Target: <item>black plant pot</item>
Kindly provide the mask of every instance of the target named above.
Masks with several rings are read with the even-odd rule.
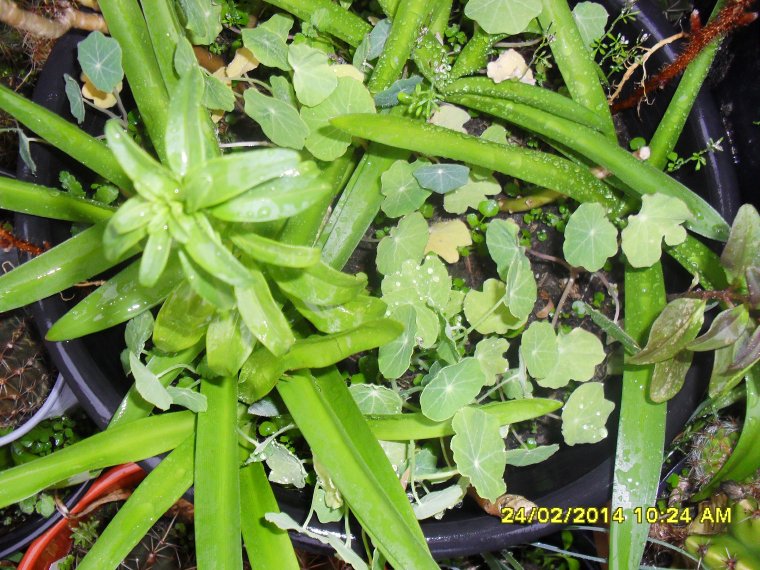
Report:
[[[609,436],[603,443],[563,448],[548,461],[534,467],[510,468],[507,475],[510,492],[526,495],[541,506],[556,507],[599,506],[609,499],[613,468],[617,415],[613,414],[608,423]],[[48,345],[56,365],[68,378],[93,420],[101,427],[106,426],[130,383],[122,372],[118,356],[123,344],[122,330],[118,328],[78,340]],[[422,526],[434,556],[442,558],[496,550],[507,546],[531,541],[557,530],[557,525],[539,524],[523,526],[501,524],[498,519],[484,514],[476,505],[466,501],[463,507],[449,513],[441,520],[424,521]],[[713,204],[726,219],[732,220],[739,203],[734,165],[728,155],[718,153],[708,156],[708,163],[697,178],[687,173],[682,180]],[[64,93],[63,72],[77,77],[75,48],[82,35],[70,34],[59,41],[39,79],[35,95],[37,102],[72,120]],[[678,149],[682,156],[704,148],[709,138],[717,139],[725,134],[717,109],[708,94],[703,93],[698,100]],[[703,395],[709,368],[704,362],[692,368],[685,388],[668,405],[667,437],[670,441],[683,426]],[[36,146],[34,154],[40,173],[34,179],[22,165],[20,177],[43,184],[56,184],[58,173],[62,168],[75,169],[61,154],[46,147]],[[65,225],[27,216],[17,216],[18,226],[23,236],[36,242],[62,240],[69,230]],[[633,112],[628,113],[627,124],[638,133],[650,137],[669,98],[668,94],[660,94],[651,108],[643,107],[640,118]],[[648,2],[639,6],[638,26],[656,40],[672,34],[672,28],[660,14],[659,8]],[[35,317],[43,333],[70,307],[58,295],[34,304]],[[303,493],[277,490],[280,507],[301,521],[308,510],[310,497]],[[675,55],[672,49],[664,49],[650,59],[650,70]],[[606,383],[607,397],[619,399],[620,378],[610,378]],[[321,550],[323,545],[298,534],[294,540],[301,548]],[[87,127],[94,133],[103,127],[93,119],[94,113],[89,113]],[[343,529],[337,525],[316,525],[328,532],[343,535]],[[622,8],[622,0],[609,0],[610,12]]]

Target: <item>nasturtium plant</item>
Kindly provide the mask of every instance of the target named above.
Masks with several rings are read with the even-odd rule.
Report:
[[[569,445],[574,445],[588,443],[595,443],[607,437],[607,430],[605,426],[607,419],[614,408],[614,404],[604,398],[604,388],[601,382],[590,382],[578,386],[569,397],[562,410],[562,432],[565,442]]]
[[[440,194],[445,194],[463,186],[467,183],[470,173],[470,169],[466,166],[455,164],[441,164],[436,164],[420,166],[414,170],[413,174],[421,187],[427,190]]]
[[[431,124],[461,132],[466,133],[465,125],[471,118],[469,114],[463,109],[454,105],[449,104],[445,104],[440,106],[436,112],[431,116],[430,121]]]
[[[468,357],[455,364],[441,368],[424,387],[420,400],[421,409],[424,415],[434,421],[441,421],[449,419],[459,410],[471,402],[488,380],[478,359],[472,357]]]
[[[482,291],[472,290],[468,292],[464,300],[464,313],[472,328],[485,335],[490,334],[504,334],[509,331],[520,327],[522,322],[511,313],[507,303],[507,285],[501,281],[496,279],[488,279],[484,282]]]
[[[65,88],[65,92],[68,98],[70,111],[72,115],[80,125],[84,121],[85,113],[83,98],[79,85],[75,79],[68,74],[64,74]]]
[[[417,312],[412,304],[402,304],[394,308],[389,314],[389,317],[404,325],[404,332],[394,340],[380,347],[378,357],[379,370],[384,377],[391,380],[399,378],[408,370],[414,349],[417,345]]]
[[[462,501],[467,492],[469,484],[466,478],[460,478],[456,483],[438,491],[433,491],[421,497],[419,502],[414,503],[413,507],[416,517],[420,520],[432,517],[439,518],[448,510],[453,508]]]
[[[382,52],[391,29],[391,22],[387,19],[382,19],[376,23],[372,29],[357,47],[353,57],[353,62],[354,66],[360,69],[367,67],[367,62],[376,60]]]
[[[383,212],[391,218],[395,218],[411,214],[419,209],[432,192],[423,188],[413,174],[421,166],[426,163],[419,160],[411,164],[406,161],[400,160],[393,163],[391,167],[381,175],[381,192],[385,198],[380,206]]]
[[[245,113],[260,125],[264,133],[271,141],[280,146],[299,150],[303,148],[307,137],[309,136],[310,130],[299,114],[296,108],[287,102],[263,94],[253,89],[249,89],[244,92],[245,106]]]
[[[279,14],[275,14],[268,20],[253,28],[247,28],[242,31],[243,44],[251,51],[259,62],[265,66],[276,68],[286,71],[292,70],[288,60],[288,47],[286,41],[293,22],[292,18]]]
[[[317,106],[328,98],[338,86],[338,78],[330,68],[328,56],[323,52],[306,44],[291,44],[288,49],[288,62],[294,73],[293,78],[293,84],[298,100],[305,105],[311,107]],[[354,112],[364,112],[362,109]]]
[[[486,376],[486,384],[491,385],[495,384],[498,378],[509,370],[509,361],[503,356],[509,348],[509,344],[507,340],[499,337],[486,337],[477,343],[474,354]]]
[[[617,236],[617,228],[608,220],[605,209],[600,203],[586,203],[580,205],[571,215],[565,228],[563,250],[566,261],[576,267],[582,267],[588,271],[595,272],[602,268],[608,259],[618,251]]]
[[[543,378],[549,375],[556,365],[559,359],[558,343],[555,332],[550,323],[543,321],[534,321],[524,332],[521,338],[520,352],[530,375],[535,378]]]
[[[398,414],[402,411],[403,400],[397,392],[389,388],[371,384],[353,384],[348,388],[362,413],[371,415]]]
[[[642,205],[639,214],[630,216],[628,220],[628,225],[621,232],[621,247],[631,265],[638,268],[651,266],[660,259],[663,241],[670,246],[675,246],[683,242],[687,236],[686,230],[682,224],[692,219],[692,213],[684,202],[677,198],[662,194],[651,194],[642,196]]]
[[[446,211],[453,214],[462,214],[471,209],[475,211],[480,203],[501,192],[501,187],[497,181],[491,176],[483,180],[475,180],[471,175],[466,183],[462,186],[445,194],[443,204]]]
[[[591,50],[595,42],[601,38],[605,34],[608,18],[608,14],[605,8],[600,3],[584,1],[575,5],[572,11],[573,17],[585,45]]]
[[[408,260],[418,262],[422,259],[429,235],[429,230],[427,222],[419,212],[414,212],[401,219],[395,228],[391,229],[390,234],[382,239],[378,245],[376,261],[377,268],[380,273],[387,275],[400,271],[402,264]]]
[[[528,27],[529,23],[541,13],[542,7],[540,0],[468,0],[465,9],[465,15],[476,22],[489,34],[502,34],[515,35],[523,32]]]
[[[216,3],[212,0],[179,0],[179,4],[185,21],[185,26],[189,33],[191,41],[196,44],[207,45],[213,42],[222,29],[221,18],[222,5]]]
[[[481,410],[473,407],[465,407],[458,411],[452,420],[452,424],[455,434],[451,441],[451,447],[456,464],[461,474],[467,477],[480,496],[494,502],[507,491],[503,476],[506,465],[506,456],[505,443],[499,433],[499,424],[496,418]]]
[[[559,444],[552,444],[539,446],[532,448],[522,448],[510,449],[506,451],[506,459],[507,465],[511,465],[517,467],[522,467],[539,463],[546,460],[559,450]]]
[[[108,93],[114,91],[125,75],[122,66],[122,50],[120,44],[115,39],[104,36],[99,30],[89,34],[87,38],[78,44],[77,58],[83,71],[98,90]]]
[[[465,223],[460,220],[448,220],[434,223],[429,228],[429,237],[425,249],[426,254],[431,252],[436,254],[449,263],[455,263],[460,260],[459,248],[466,247],[472,244],[472,238],[470,232]]]

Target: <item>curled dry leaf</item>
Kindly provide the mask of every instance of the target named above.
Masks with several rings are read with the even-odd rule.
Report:
[[[117,102],[115,94],[102,91],[96,88],[86,74],[82,73],[80,77],[83,83],[82,88],[82,96],[87,99],[93,102],[94,105],[99,108],[106,109],[113,107]],[[123,82],[119,82],[115,90],[117,93],[122,91],[123,86]]]
[[[245,47],[241,47],[236,50],[234,58],[225,69],[225,75],[228,77],[239,77],[250,71],[254,70],[258,67],[260,62],[254,55],[252,51]]]
[[[437,254],[448,263],[455,263],[460,260],[459,248],[468,246],[472,244],[472,239],[469,231],[466,225],[460,220],[451,220],[436,223],[430,226],[428,242],[427,242],[424,253],[433,252]]]

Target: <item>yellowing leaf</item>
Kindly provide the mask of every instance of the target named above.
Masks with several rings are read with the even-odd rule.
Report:
[[[516,79],[523,83],[535,85],[535,81],[532,70],[528,66],[522,55],[514,49],[509,49],[504,52],[494,61],[487,64],[487,76],[497,83],[507,80]]]
[[[435,223],[430,227],[428,241],[424,253],[434,252],[449,263],[456,263],[460,257],[458,248],[468,246],[472,244],[471,235],[465,223],[460,220],[454,220]]]
[[[450,104],[445,104],[440,106],[438,110],[432,115],[429,122],[432,124],[465,133],[464,124],[470,120],[470,116],[465,110]]]
[[[331,65],[332,70],[338,78],[343,77],[350,77],[364,83],[365,75],[358,69],[354,66],[350,64]]]
[[[227,77],[238,77],[242,76],[246,73],[255,69],[259,66],[260,62],[254,55],[252,51],[245,47],[241,47],[236,50],[235,55],[233,59],[226,68],[225,71]]]
[[[88,77],[83,72],[80,77],[83,82],[82,89],[82,93],[83,97],[93,102],[94,106],[104,109],[112,108],[116,103],[116,97],[114,93],[102,91],[98,90]],[[119,82],[116,88],[116,92],[120,92],[123,87],[123,82]]]

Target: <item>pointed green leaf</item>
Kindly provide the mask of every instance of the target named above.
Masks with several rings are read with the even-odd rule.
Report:
[[[668,401],[678,393],[682,387],[693,359],[694,353],[688,350],[682,350],[673,357],[655,364],[650,385],[650,397],[652,401],[658,403]]]
[[[238,372],[250,355],[255,344],[255,340],[238,311],[233,310],[223,313],[217,313],[209,325],[206,336],[206,355],[209,368],[220,376],[236,376]]]
[[[183,280],[170,294],[162,305],[156,317],[153,329],[153,343],[161,350],[168,353],[178,352],[194,345],[204,336],[215,310],[215,306],[204,299],[195,292],[187,280]]]
[[[744,305],[740,305],[731,309],[727,309],[716,316],[707,332],[698,337],[688,344],[686,348],[691,351],[710,351],[725,347],[735,343],[739,339],[746,329],[749,322],[749,313]]]
[[[312,266],[319,262],[321,254],[319,249],[308,247],[290,245],[263,237],[253,233],[232,235],[231,239],[235,245],[252,258],[265,263],[294,268],[304,268]]]
[[[132,351],[129,355],[130,368],[134,377],[137,390],[142,397],[148,402],[165,411],[172,405],[172,399],[155,374],[149,371],[146,367]]]
[[[168,262],[169,256],[171,252],[172,240],[170,234],[163,229],[155,232],[149,232],[149,236],[140,261],[140,269],[138,279],[141,285],[147,287],[151,287],[155,285],[160,278]]]
[[[278,305],[273,298],[266,280],[261,272],[253,270],[250,274],[254,277],[251,285],[244,287],[235,287],[235,293],[239,310],[247,327],[256,338],[271,352],[277,356],[285,354],[295,342],[295,338],[286,319]]]
[[[744,276],[746,269],[753,266],[760,266],[760,252],[757,246],[760,241],[760,216],[752,205],[746,204],[740,208],[732,225],[728,241],[721,256],[721,263],[733,281]]]
[[[651,328],[646,346],[640,352],[629,358],[629,362],[633,364],[645,364],[659,362],[673,357],[690,343],[698,334],[704,320],[705,301],[700,299],[680,298],[669,303],[653,323]]]
[[[84,120],[85,112],[84,104],[80,87],[76,80],[68,74],[64,74],[65,87],[65,91],[69,104],[71,113],[80,125]]]

